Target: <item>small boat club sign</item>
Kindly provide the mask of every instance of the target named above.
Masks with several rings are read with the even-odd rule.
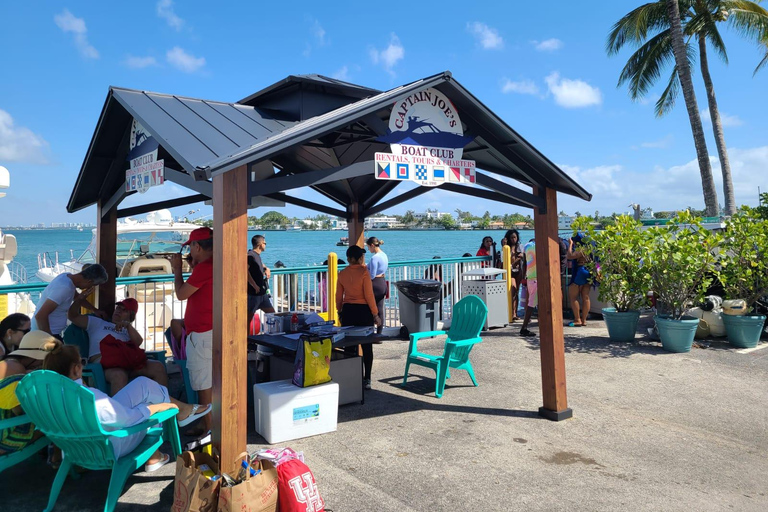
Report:
[[[153,186],[163,185],[164,181],[164,160],[157,160],[159,143],[135,118],[132,123],[129,145],[129,153],[127,159],[130,163],[130,167],[126,172],[126,181],[125,188],[126,192],[136,191],[143,193]]]
[[[458,113],[450,101],[440,91],[430,88],[415,93],[395,105],[390,116],[388,133],[376,140],[390,144],[391,153],[375,153],[375,178],[385,180],[413,181],[423,186],[438,186],[446,182],[463,183],[475,183],[475,161],[462,159],[463,149],[473,138],[463,136],[463,129]]]

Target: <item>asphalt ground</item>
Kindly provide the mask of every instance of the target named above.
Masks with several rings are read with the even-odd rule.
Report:
[[[660,510],[713,510],[768,511],[768,378],[768,343],[764,341],[760,349],[745,353],[720,340],[703,341],[688,354],[672,354],[640,333],[633,344],[611,344],[601,320],[582,328],[565,328],[568,399],[574,418],[559,423],[540,418],[536,412],[542,403],[538,339],[518,336],[519,324],[486,333],[470,355],[480,386],[474,387],[465,372],[454,371],[441,400],[434,397],[434,376],[427,368],[412,367],[407,387],[401,387],[407,342],[393,341],[374,346],[373,389],[366,392],[365,403],[340,407],[337,432],[281,443],[304,453],[328,508],[336,512],[361,511]],[[2,511],[43,510],[55,474],[38,456],[0,474]],[[129,479],[116,511],[169,511],[172,501],[174,468],[172,463],[151,474],[138,472]],[[76,481],[66,481],[56,507],[57,511],[103,510],[109,472],[88,472]],[[424,341],[423,350],[436,353],[442,350],[441,338]],[[255,432],[248,437],[251,451],[269,445]],[[538,331],[535,319],[531,330]]]

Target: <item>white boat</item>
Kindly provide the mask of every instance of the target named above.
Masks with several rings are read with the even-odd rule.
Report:
[[[169,210],[161,210],[147,215],[145,220],[126,219],[117,225],[117,277],[141,277],[172,274],[170,259],[171,255],[178,253],[192,231],[201,227],[197,224],[174,222]],[[173,318],[184,318],[186,301],[176,300],[173,281],[149,282],[140,284],[120,285],[116,287],[116,299],[121,300],[128,297],[136,298],[140,306],[136,316],[135,327],[144,338],[146,350],[160,350],[164,348],[163,335]],[[86,250],[78,257],[61,263],[57,252],[52,256],[47,253],[38,255],[39,269],[36,274],[42,281],[49,282],[63,272],[79,273],[85,264],[96,262],[96,232],[94,228],[92,241]],[[185,261],[184,272],[190,271]]]
[[[165,259],[170,265],[170,255],[179,252],[182,243],[188,239],[191,231],[200,227],[199,225],[173,221],[169,209],[148,213],[145,220],[135,220],[129,217],[117,224],[117,277],[126,277],[158,272],[149,271],[151,266],[160,269],[167,265],[156,260]],[[76,259],[70,250],[70,259],[61,262],[59,252],[38,254],[38,270],[35,275],[44,282],[50,282],[58,275],[65,272],[76,273],[80,272],[84,264],[96,263],[96,229],[92,229],[93,237],[87,249]],[[141,260],[152,260],[147,262],[135,263]]]
[[[28,281],[25,267],[13,260],[19,251],[15,235],[4,233],[0,229],[0,286],[6,286],[18,284],[24,284]],[[35,305],[28,292],[0,294],[0,320],[11,313],[22,313],[30,316],[34,315]],[[8,170],[0,165],[0,199],[6,195],[1,190],[9,188],[10,184],[10,175]]]

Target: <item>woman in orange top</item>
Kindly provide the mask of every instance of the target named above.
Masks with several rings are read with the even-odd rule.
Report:
[[[336,303],[337,309],[340,313],[342,326],[361,326],[368,327],[375,324],[378,328],[382,323],[374,296],[371,278],[365,265],[365,250],[358,246],[352,244],[345,253],[350,265],[339,273],[336,294]],[[372,344],[362,344],[365,389],[371,389],[371,373],[373,358]],[[345,347],[345,352],[357,353],[357,347]]]

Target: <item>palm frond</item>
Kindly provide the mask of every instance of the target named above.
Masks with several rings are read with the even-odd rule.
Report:
[[[766,48],[765,49],[766,53],[765,55],[755,69],[753,73],[753,77],[756,75],[759,70],[767,65],[768,65],[768,44],[766,44]]]
[[[674,106],[680,90],[680,83],[676,64],[673,68],[673,69],[667,85],[661,96],[657,101],[654,109],[656,117],[661,117],[671,111]]]
[[[647,38],[649,33],[667,28],[669,24],[666,13],[665,0],[660,0],[655,2],[645,4],[635,9],[616,22],[610,31],[606,44],[606,51],[610,56],[618,53],[625,45],[629,44],[636,47],[641,45]]]
[[[730,0],[721,2],[723,9],[727,10],[729,15],[727,21],[728,25],[735,30],[746,39],[760,41],[764,39],[768,34],[768,11],[755,2],[744,0]]]
[[[619,79],[618,86],[628,83],[630,96],[633,100],[643,97],[659,78],[663,69],[669,64],[674,62],[674,53],[669,30],[665,30],[652,38],[641,47],[632,55],[623,69]]]

